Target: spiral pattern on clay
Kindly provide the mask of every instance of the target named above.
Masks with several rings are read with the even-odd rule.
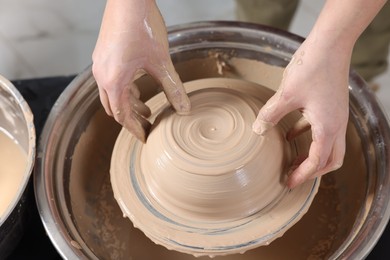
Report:
[[[169,107],[162,111],[157,119],[146,144],[142,148],[140,155],[140,171],[145,179],[146,186],[153,199],[159,203],[162,208],[184,218],[209,221],[227,221],[246,217],[265,209],[278,200],[285,190],[285,185],[281,181],[281,176],[285,163],[285,142],[277,126],[264,136],[255,135],[250,127],[254,121],[259,110],[263,104],[260,100],[238,89],[220,88],[210,88],[197,90],[189,94],[192,106],[191,114],[184,116],[178,115]]]

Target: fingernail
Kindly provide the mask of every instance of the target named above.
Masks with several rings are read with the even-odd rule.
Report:
[[[270,129],[274,126],[272,123],[263,121],[264,120],[255,120],[255,121],[252,126],[252,129],[256,134],[264,136],[269,130]]]

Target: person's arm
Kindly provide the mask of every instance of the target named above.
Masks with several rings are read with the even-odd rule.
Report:
[[[106,112],[113,117],[139,139],[145,142],[151,124],[147,119],[150,115],[150,109],[139,100],[140,92],[138,88],[133,82],[144,73],[148,73],[162,86],[167,97],[177,112],[185,113],[190,110],[190,102],[186,94],[181,81],[173,66],[169,53],[166,28],[162,17],[154,0],[107,0],[106,6],[98,38],[93,55],[93,73],[98,85],[100,99]]]
[[[289,112],[297,109],[301,111],[304,119],[299,122],[293,132],[289,133],[288,138],[292,138],[307,121],[311,125],[312,135],[312,141],[308,156],[297,162],[292,166],[287,185],[292,188],[308,179],[320,176],[341,167],[345,152],[345,138],[349,112],[349,99],[348,84],[350,63],[353,47],[357,39],[386,2],[385,0],[327,0],[316,22],[307,38],[295,53],[291,61],[285,70],[281,85],[276,93],[260,111],[258,116],[253,125],[253,130],[260,134],[266,134],[267,127],[274,125]]]

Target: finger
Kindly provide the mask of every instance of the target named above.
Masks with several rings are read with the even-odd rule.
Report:
[[[287,182],[287,186],[291,189],[301,184],[312,175],[317,171],[318,165],[318,158],[308,157],[297,167],[295,166],[296,169],[292,171],[289,175]]]
[[[338,169],[342,166],[344,159],[346,147],[345,139],[345,135],[339,135],[334,144],[331,155],[330,154],[329,160],[325,167],[312,176],[312,178],[315,178],[323,175],[329,172],[330,172],[334,171]]]
[[[130,108],[134,111],[139,115],[145,118],[146,118],[150,117],[151,113],[151,112],[150,108],[143,103],[139,98],[140,98],[140,93],[137,86],[134,83],[133,85],[130,89],[131,94],[130,95],[130,99],[129,101],[132,107]]]
[[[105,90],[99,87],[98,86],[99,93],[99,97],[102,105],[105,110],[105,111],[109,116],[113,116],[112,110],[111,109],[109,100],[107,94]]]
[[[328,160],[334,144],[334,140],[327,140],[323,137],[317,138],[319,139],[314,138],[310,146],[309,153],[308,157],[296,168],[288,178],[287,185],[289,188],[293,188],[302,183],[313,176],[326,166],[325,165]]]
[[[261,108],[255,121],[252,126],[253,131],[258,134],[263,135],[271,128],[277,124],[285,115],[294,110],[298,108],[293,103],[288,101],[284,96],[282,90],[278,90],[278,92],[269,99],[265,105]]]
[[[177,113],[182,114],[188,114],[191,108],[190,101],[187,95],[183,85],[180,79],[171,62],[167,65],[159,68],[152,68],[149,73],[158,81],[161,83],[163,89],[166,96],[168,100],[173,106]]]
[[[108,97],[110,101],[110,105],[111,111],[114,111],[113,115],[116,121],[124,127],[138,139],[143,142],[146,142],[147,135],[150,129],[151,125],[142,115],[149,115],[150,109],[147,113],[148,108],[142,107],[147,105],[144,105],[137,97],[139,93],[137,95],[137,90],[134,90],[135,86],[131,85],[128,87],[124,88],[120,91],[115,91],[120,88],[113,88],[113,91],[107,92]],[[132,94],[135,93],[135,96]]]
[[[151,126],[150,122],[141,116],[136,113],[128,112],[123,122],[123,126],[139,140],[145,143],[146,141],[151,128]]]
[[[286,138],[289,141],[293,140],[294,138],[307,131],[311,128],[311,126],[307,119],[305,117],[301,117],[288,132]]]

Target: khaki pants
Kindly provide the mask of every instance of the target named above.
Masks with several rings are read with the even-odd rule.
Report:
[[[389,53],[390,33],[390,4],[389,0],[372,22],[359,38],[355,45],[351,63],[351,67],[355,70],[367,81],[371,81],[373,78],[386,71],[388,65],[387,58]],[[236,0],[236,15],[238,20],[262,24],[271,26],[282,29],[287,30],[293,17],[299,2],[298,0]]]

